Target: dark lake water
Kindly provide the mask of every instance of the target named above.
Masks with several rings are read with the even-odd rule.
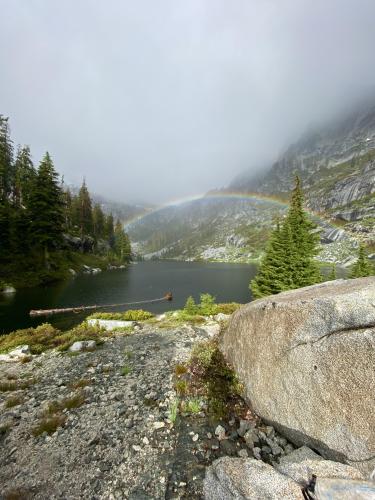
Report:
[[[131,307],[145,309],[157,313],[183,307],[189,294],[198,300],[201,292],[208,292],[215,296],[218,302],[235,302],[245,303],[252,300],[248,286],[251,279],[256,273],[256,266],[251,264],[200,263],[190,262],[158,261],[160,262],[142,262],[131,265],[128,269],[106,271],[96,275],[81,275],[71,280],[47,286],[20,290],[10,296],[0,296],[0,333],[6,333],[15,329],[38,325],[44,322],[49,322],[62,329],[67,329],[83,320],[90,312],[75,314],[61,314],[44,318],[29,318],[30,309],[46,309],[85,305],[118,303],[151,299],[162,297],[168,290],[173,292],[174,301]]]

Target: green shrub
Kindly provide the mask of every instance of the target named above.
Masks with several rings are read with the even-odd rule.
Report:
[[[217,312],[220,313],[227,314],[231,314],[233,313],[243,305],[241,304],[233,302],[231,303],[221,303],[217,305]]]
[[[87,318],[90,319],[116,320],[123,321],[141,321],[151,319],[155,315],[150,312],[139,309],[140,310],[128,310],[123,312],[113,313],[95,313]]]
[[[29,345],[30,349],[33,354],[39,354],[49,347],[55,347],[54,342],[56,338],[61,332],[48,323],[45,323],[35,328],[30,328],[17,330],[6,335],[0,337],[0,352],[6,352],[11,350],[20,345]]]
[[[182,380],[177,380],[175,383],[175,389],[177,393],[178,394],[182,396],[187,394],[188,390],[188,384],[186,380],[180,379]]]
[[[207,399],[209,414],[217,420],[226,416],[229,402],[235,397],[241,394],[243,389],[232,369],[227,365],[223,356],[218,347],[217,340],[213,339],[196,345],[193,349],[189,363],[189,371],[193,377],[193,385],[200,387]]]
[[[218,310],[218,306],[215,302],[215,297],[214,297],[208,293],[204,293],[200,295],[200,302],[199,309],[200,313],[207,316],[210,315],[217,314]]]
[[[184,408],[185,412],[190,413],[194,415],[200,413],[201,409],[201,400],[198,398],[191,398],[184,402]]]
[[[189,315],[194,315],[198,313],[199,308],[196,304],[194,298],[191,296],[189,296],[186,301],[183,311]]]

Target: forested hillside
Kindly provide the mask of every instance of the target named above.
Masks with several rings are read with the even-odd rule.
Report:
[[[66,276],[70,270],[77,271],[84,264],[94,264],[100,267],[113,263],[128,263],[131,257],[131,251],[129,239],[120,221],[114,221],[112,214],[105,215],[99,203],[93,205],[85,181],[77,194],[73,195],[64,185],[55,168],[50,153],[46,153],[37,167],[33,163],[29,146],[19,146],[15,149],[11,139],[8,119],[0,115],[0,279],[2,283],[10,283],[22,286],[46,282]]]

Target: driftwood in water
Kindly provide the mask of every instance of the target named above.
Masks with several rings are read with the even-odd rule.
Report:
[[[73,312],[74,313],[78,313],[87,310],[93,310],[101,308],[110,308],[128,306],[138,305],[166,301],[173,301],[173,296],[171,292],[168,292],[164,297],[156,299],[134,302],[114,304],[99,305],[85,306],[79,306],[66,308],[62,308],[42,310],[32,310],[28,313],[31,317],[46,316],[56,314]]]

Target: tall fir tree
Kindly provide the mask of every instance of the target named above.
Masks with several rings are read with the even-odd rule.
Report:
[[[319,234],[317,231],[317,225],[313,223],[303,208],[303,203],[304,199],[300,180],[299,176],[295,176],[295,186],[292,193],[288,214],[285,222],[290,225],[291,234],[293,241],[294,250],[293,273],[293,288],[298,288],[310,285],[321,281],[321,276],[318,264],[314,259],[318,252]]]
[[[275,230],[271,233],[270,240],[256,276],[249,285],[254,297],[258,298],[288,290],[310,285],[322,281],[318,265],[314,262],[313,258],[317,253],[317,246],[319,237],[316,231],[316,226],[309,218],[303,209],[303,195],[299,177],[296,177],[288,214],[282,223],[278,222]]]
[[[116,223],[114,231],[114,249],[116,254],[122,262],[129,262],[131,259],[131,247],[129,238],[127,234],[124,230],[123,226],[119,220]]]
[[[88,191],[85,180],[84,180],[79,192],[78,197],[78,210],[80,234],[81,236],[88,235],[92,234],[93,230],[93,225],[92,204],[89,192]]]
[[[36,177],[36,172],[31,158],[31,154],[29,146],[18,147],[15,164],[15,171],[14,194],[14,202],[16,206],[22,206],[27,208],[31,190]]]
[[[100,205],[98,203],[94,205],[92,216],[93,218],[93,233],[94,237],[96,240],[101,239],[105,237],[105,216]]]
[[[112,213],[111,213],[105,217],[104,235],[108,242],[112,250],[114,247],[115,242],[114,231],[114,219]]]
[[[64,227],[63,198],[63,194],[58,181],[58,175],[54,168],[52,160],[48,152],[47,152],[41,162],[37,174],[30,196],[30,211],[32,235],[33,241],[36,246],[43,250],[45,264],[48,268],[48,254],[49,250],[57,248],[61,242]]]
[[[375,273],[374,266],[369,260],[366,254],[364,246],[360,243],[358,251],[358,256],[357,260],[352,269],[350,274],[350,278],[355,278],[371,276]]]
[[[8,120],[9,119],[0,114],[0,257],[3,261],[8,256],[11,248],[11,211],[10,200],[13,188],[14,175],[13,166],[13,144],[11,140]]]
[[[12,193],[14,179],[13,156],[13,144],[10,135],[10,130],[8,120],[9,119],[0,114],[0,201],[8,201]]]

